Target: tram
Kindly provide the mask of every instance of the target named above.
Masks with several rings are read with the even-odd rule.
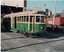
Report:
[[[6,29],[9,29],[13,31],[17,32],[21,31],[22,32],[27,36],[30,36],[27,34],[34,34],[32,35],[36,34],[40,34],[38,35],[45,33],[46,33],[46,22],[45,15],[41,14],[34,14],[30,13],[26,12],[28,13],[19,12],[18,13],[14,13],[5,15],[3,19],[5,26],[6,24]]]

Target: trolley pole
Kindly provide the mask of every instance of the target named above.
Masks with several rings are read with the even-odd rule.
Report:
[[[54,11],[53,22],[53,31],[54,29],[55,18],[56,6],[56,0],[55,0]]]

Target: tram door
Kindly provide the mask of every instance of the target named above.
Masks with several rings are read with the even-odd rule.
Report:
[[[28,29],[28,30],[33,32],[35,29],[35,18],[36,17],[32,16],[29,18]]]
[[[36,30],[35,29],[35,17],[32,17],[32,31]]]
[[[3,18],[3,25],[5,29],[5,30],[10,31],[11,27],[11,18]]]
[[[16,30],[17,26],[17,21],[15,20],[17,20],[15,16],[14,18],[14,27]]]

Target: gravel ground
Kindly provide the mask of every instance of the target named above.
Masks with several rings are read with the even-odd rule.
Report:
[[[1,35],[1,51],[4,52],[64,52],[64,34],[59,33],[61,34],[55,33],[48,32],[48,35],[47,36],[43,35],[43,37],[38,37],[28,38],[18,33],[12,32],[2,32]]]

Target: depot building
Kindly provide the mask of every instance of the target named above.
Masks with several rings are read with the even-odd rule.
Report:
[[[6,14],[18,12],[21,12],[25,10],[26,9],[27,1],[28,0],[1,0],[1,14],[5,13]]]

